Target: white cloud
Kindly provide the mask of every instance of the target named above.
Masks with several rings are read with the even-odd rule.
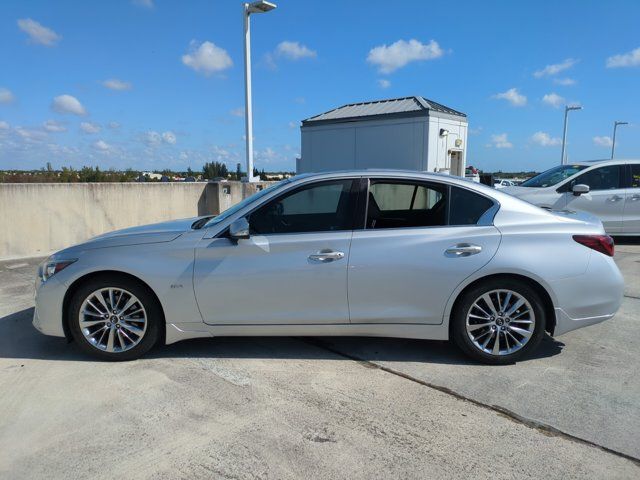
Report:
[[[108,79],[102,82],[103,86],[109,89],[119,91],[131,90],[133,85],[129,82],[127,82],[117,79]]]
[[[86,115],[86,110],[77,98],[67,94],[63,94],[54,98],[51,108],[55,111],[59,113],[65,114],[67,113],[77,115]]]
[[[570,86],[575,85],[576,81],[574,79],[566,77],[567,78],[555,78],[553,81],[555,84],[563,86]]]
[[[24,128],[19,126],[15,128],[15,132],[24,140],[29,143],[35,143],[44,141],[48,138],[47,132],[38,129]]]
[[[575,65],[579,61],[577,59],[567,58],[563,62],[556,64],[547,65],[542,69],[534,72],[534,77],[539,78],[556,75],[561,72],[569,69]]]
[[[532,135],[531,140],[532,142],[541,146],[547,147],[552,146],[556,146],[561,144],[561,139],[556,137],[551,137],[547,132],[538,131]]]
[[[391,86],[391,82],[389,80],[385,79],[379,79],[377,82],[379,87],[385,89],[390,87]]]
[[[175,134],[171,131],[167,131],[162,133],[162,139],[164,142],[172,145],[176,143],[177,139]]]
[[[113,129],[117,129],[121,127],[120,123],[113,121],[112,121],[107,124],[108,128]]]
[[[500,93],[493,96],[493,98],[498,99],[503,99],[508,101],[512,106],[519,107],[525,106],[527,103],[527,97],[523,95],[519,92],[517,88],[512,88],[504,92]]]
[[[87,122],[81,122],[80,124],[80,128],[84,133],[89,134],[93,134],[98,133],[101,129],[102,128],[98,125],[93,123]]]
[[[299,96],[294,98],[294,102],[301,105],[306,103],[306,101],[305,97]]]
[[[640,66],[640,47],[629,52],[622,54],[618,54],[607,58],[606,63],[606,67],[608,68],[631,67]]]
[[[37,44],[48,46],[53,46],[62,38],[59,34],[35,21],[30,18],[20,19],[17,21],[18,27],[28,35],[31,42]]]
[[[611,137],[607,136],[595,136],[594,138],[593,136],[593,141],[594,145],[602,147],[612,147],[613,142],[612,141]]]
[[[7,104],[12,103],[15,99],[15,97],[13,93],[9,90],[5,88],[0,88],[0,104]]]
[[[233,116],[239,117],[243,117],[245,113],[245,111],[243,107],[238,107],[238,108],[231,110],[230,113]]]
[[[0,130],[8,130],[10,127],[9,123],[8,123],[5,121],[0,121]]]
[[[61,123],[54,120],[48,120],[44,122],[43,127],[46,131],[51,132],[63,132],[67,130],[66,126],[65,126]]]
[[[137,6],[145,7],[146,8],[153,9],[155,5],[154,4],[154,0],[133,0],[133,4]]]
[[[478,135],[483,131],[483,127],[481,126],[474,128],[469,128],[468,131],[469,135]]]
[[[417,40],[412,39],[408,41],[399,40],[390,45],[383,45],[372,48],[367,57],[367,62],[376,66],[381,73],[387,74],[405,66],[410,62],[430,60],[436,59],[444,55],[444,52],[436,41],[432,40],[428,43],[424,44]]]
[[[109,144],[102,140],[99,140],[93,143],[93,147],[101,151],[106,151],[110,149],[111,147]]]
[[[290,41],[281,41],[276,48],[275,52],[277,56],[296,61],[301,59],[308,58],[313,58],[317,57],[317,52],[298,42]]]
[[[190,42],[189,53],[182,56],[182,63],[198,72],[208,75],[230,68],[233,64],[231,58],[225,50],[208,41],[199,44],[194,40]]]
[[[543,103],[544,103],[551,106],[555,108],[559,108],[562,105],[566,103],[566,99],[563,97],[553,92],[549,94],[545,94],[542,99]]]
[[[147,131],[144,137],[144,142],[148,145],[154,147],[158,146],[162,143],[166,143],[172,145],[176,143],[177,139],[176,135],[170,131],[166,131],[161,133],[154,131]]]
[[[506,132],[501,134],[497,134],[491,135],[491,142],[485,146],[492,147],[502,149],[508,148],[512,148],[513,144],[509,141]]]
[[[289,128],[291,129],[295,129],[299,127],[299,122],[290,121],[288,124]]]

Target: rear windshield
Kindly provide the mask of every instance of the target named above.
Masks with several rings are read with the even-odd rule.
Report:
[[[553,186],[566,179],[574,175],[588,166],[583,165],[562,165],[552,168],[526,181],[521,184],[522,187],[548,187]]]

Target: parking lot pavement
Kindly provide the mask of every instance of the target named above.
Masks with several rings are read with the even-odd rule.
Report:
[[[471,364],[446,342],[359,338],[250,338],[193,340],[157,349],[140,361],[113,364],[92,361],[64,340],[42,336],[31,327],[34,260],[0,262],[0,478],[287,478],[522,478],[638,478],[640,474],[640,392],[638,355],[640,308],[640,244],[618,245],[616,258],[626,278],[627,296],[620,314],[611,321],[546,341],[536,357],[511,366],[490,367]]]

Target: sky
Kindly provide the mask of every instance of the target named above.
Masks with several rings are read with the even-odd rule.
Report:
[[[300,121],[347,103],[420,95],[466,113],[469,121],[467,163],[488,171],[544,170],[559,163],[564,105],[583,105],[583,110],[570,113],[567,154],[570,161],[609,158],[614,120],[631,122],[618,128],[616,151],[617,157],[640,158],[640,0],[517,1],[459,1],[447,4],[431,1],[280,0],[275,11],[252,16],[252,42],[255,167],[269,171],[295,170],[295,157],[300,154]],[[45,165],[146,170],[201,168],[206,161],[224,161],[231,169],[244,160],[244,83],[241,2],[233,0],[55,0],[3,0],[0,4],[0,169],[34,169]]]

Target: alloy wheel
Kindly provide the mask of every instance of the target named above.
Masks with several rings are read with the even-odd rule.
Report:
[[[483,294],[476,299],[469,310],[466,317],[466,329],[468,337],[476,348],[485,353],[498,356],[507,355],[517,352],[527,344],[534,332],[536,319],[533,308],[527,299],[515,291],[503,289],[489,291]]]
[[[124,352],[138,345],[143,338],[147,328],[147,313],[141,301],[129,291],[114,287],[100,288],[87,296],[81,305],[78,319],[81,332],[87,341],[97,349],[111,353]]]

